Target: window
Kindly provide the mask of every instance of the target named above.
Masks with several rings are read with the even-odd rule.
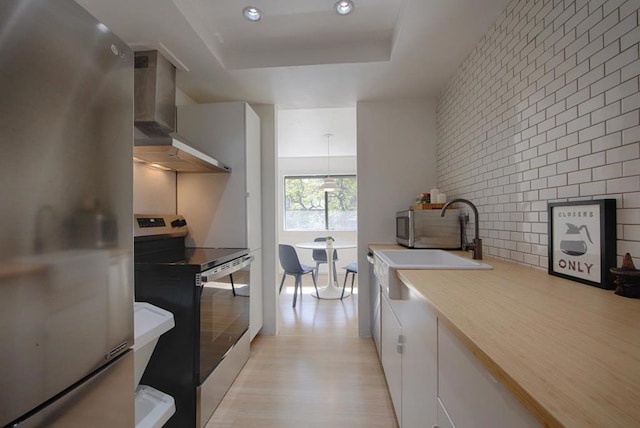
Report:
[[[357,180],[355,175],[339,175],[334,177],[338,185],[338,189],[333,192],[325,192],[319,189],[323,183],[325,176],[285,176],[284,181],[284,224],[285,230],[335,230],[352,231],[357,229]]]

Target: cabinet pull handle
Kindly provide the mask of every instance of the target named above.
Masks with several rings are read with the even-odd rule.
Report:
[[[397,352],[402,355],[404,346],[405,340],[405,336],[403,335],[399,335],[398,337],[397,348]]]

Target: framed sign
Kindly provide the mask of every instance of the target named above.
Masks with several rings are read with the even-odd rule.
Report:
[[[616,257],[616,199],[611,199],[548,203],[548,232],[549,236],[548,251],[548,273],[554,275],[602,288],[609,289],[615,288],[609,268],[615,267]]]

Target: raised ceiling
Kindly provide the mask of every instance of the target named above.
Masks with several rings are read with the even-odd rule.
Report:
[[[366,0],[359,2],[357,11],[349,16],[341,16],[336,13],[330,1],[322,0],[293,1],[289,0],[257,1],[251,3],[264,11],[264,17],[258,22],[250,22],[241,15],[240,3],[236,0],[222,0],[214,2],[209,0],[194,0],[198,13],[186,17],[195,28],[200,24],[201,17],[206,17],[205,31],[200,35],[212,48],[221,65],[227,69],[242,69],[383,61],[390,61],[393,37],[400,10],[401,0]]]
[[[461,63],[507,5],[508,0],[354,0],[356,10],[348,16],[338,16],[333,9],[334,0],[151,0],[76,0],[136,50],[158,49],[178,67],[178,87],[198,102],[237,100],[277,105],[281,108],[305,108],[351,106],[359,101],[437,96]],[[241,17],[242,9],[249,5],[259,7],[265,15],[259,22],[250,22]]]

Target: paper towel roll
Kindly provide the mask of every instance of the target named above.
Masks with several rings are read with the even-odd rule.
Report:
[[[438,199],[439,189],[435,188],[430,190],[430,197],[431,203],[438,203]]]

